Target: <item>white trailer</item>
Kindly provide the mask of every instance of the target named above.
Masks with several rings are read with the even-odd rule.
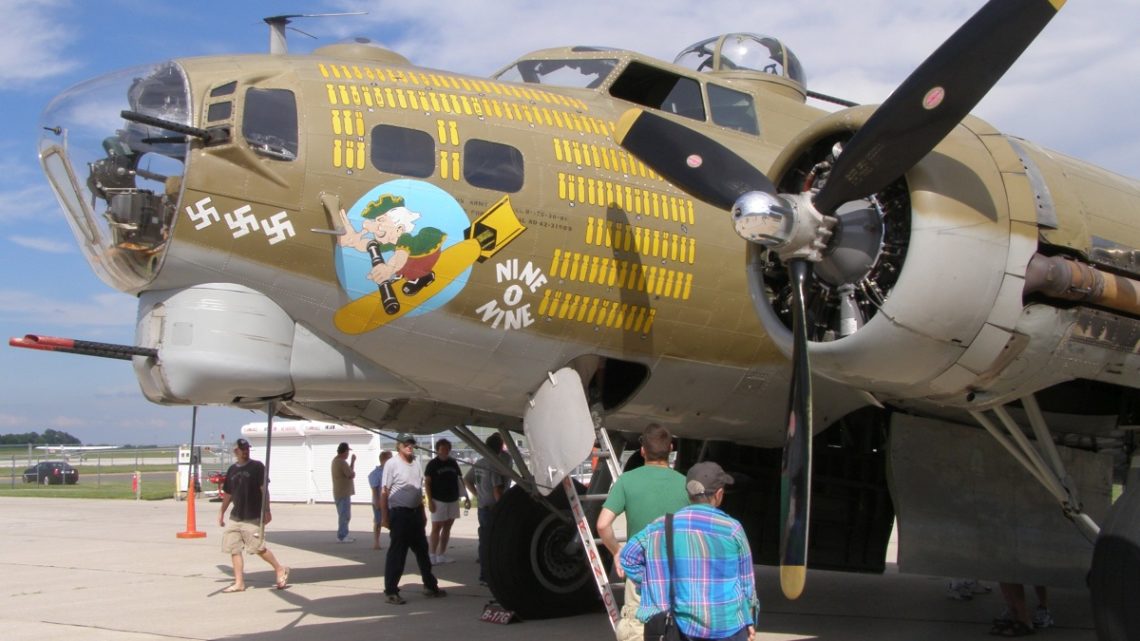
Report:
[[[378,464],[379,455],[382,449],[392,449],[394,444],[389,440],[365,429],[306,420],[274,420],[270,469],[270,495],[273,502],[332,502],[331,460],[335,457],[337,445],[341,442],[347,442],[357,456],[354,503],[367,504],[371,503],[371,492],[367,476]],[[264,462],[267,437],[267,423],[248,423],[241,428],[241,435],[251,443],[251,458]]]

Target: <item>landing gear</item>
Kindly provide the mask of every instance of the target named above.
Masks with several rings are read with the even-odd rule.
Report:
[[[517,613],[521,619],[540,619],[575,615],[598,609],[601,603],[580,543],[576,540],[577,530],[571,518],[566,497],[559,492],[552,493],[550,502],[563,516],[556,515],[529,496],[523,488],[516,486],[509,490],[495,508],[495,516],[489,533],[488,558],[484,559],[485,573],[493,594],[502,606]]]
[[[1089,578],[1093,615],[1099,641],[1124,641],[1140,639],[1140,611],[1136,607],[1136,596],[1140,591],[1140,488],[1132,487],[1127,490],[1112,507],[1096,542]]]

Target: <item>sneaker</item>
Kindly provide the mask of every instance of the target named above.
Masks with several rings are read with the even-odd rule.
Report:
[[[432,562],[435,564],[446,564],[455,563],[454,559],[451,558],[445,555],[441,554],[442,555],[437,555],[436,559]]]
[[[1004,624],[1009,624],[1013,622],[1013,617],[1011,611],[1006,607],[999,615],[999,616],[993,619],[992,623],[996,626]]]
[[[386,603],[394,605],[402,605],[407,602],[397,593],[393,593],[391,594],[386,594],[385,599]]]
[[[1056,624],[1049,610],[1046,608],[1038,606],[1033,614],[1032,621],[1035,628],[1040,629],[1051,627]]]
[[[355,542],[355,538],[351,537],[345,537],[347,538],[337,540],[337,543],[344,544],[354,543]]]
[[[967,601],[972,599],[974,594],[972,585],[977,583],[970,580],[956,580],[949,581],[946,594],[948,598],[960,601]]]
[[[438,564],[438,556],[434,554],[429,554],[429,559],[431,563],[433,566]]]
[[[440,598],[448,596],[445,590],[438,588],[426,588],[422,591],[424,596],[430,598]]]

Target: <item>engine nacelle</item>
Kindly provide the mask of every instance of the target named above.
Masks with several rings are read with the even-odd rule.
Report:
[[[815,264],[815,280],[808,297],[810,354],[813,372],[887,398],[902,400],[936,399],[938,403],[971,407],[1032,392],[1058,382],[1077,377],[1119,381],[1120,375],[1136,377],[1140,363],[1130,348],[1107,340],[1095,346],[1072,328],[1088,327],[1090,315],[1105,322],[1135,325],[1134,319],[1089,308],[1037,304],[1024,296],[1028,264],[1041,248],[1038,238],[1066,223],[1087,235],[1087,210],[1057,212],[1051,193],[1076,194],[1081,187],[1065,181],[1071,165],[1085,166],[1000,134],[983,121],[970,117],[903,177],[868,200],[840,207],[834,238],[822,263]],[[866,121],[872,110],[858,107],[825,118],[798,136],[775,162],[769,174],[784,193],[807,190],[830,169],[829,155]],[[759,245],[749,244],[748,269],[752,296],[764,328],[785,353],[792,351],[778,259]]]

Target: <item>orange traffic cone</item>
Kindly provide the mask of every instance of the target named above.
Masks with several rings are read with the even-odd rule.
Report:
[[[197,479],[195,475],[191,475],[188,486],[187,501],[187,521],[186,530],[176,534],[177,538],[185,539],[194,538],[205,538],[207,533],[196,529],[195,489]]]

